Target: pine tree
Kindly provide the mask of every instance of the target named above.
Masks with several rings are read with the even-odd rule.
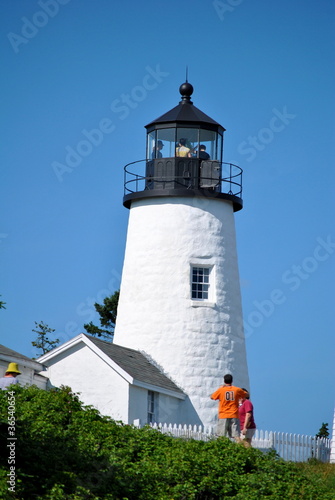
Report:
[[[317,438],[328,438],[329,436],[328,423],[322,423],[322,425],[319,431],[316,435]]]
[[[88,324],[84,324],[84,327],[89,334],[93,336],[101,337],[112,342],[113,340],[114,331],[117,313],[117,309],[119,297],[119,291],[117,291],[108,297],[104,298],[103,305],[96,303],[94,305],[96,310],[100,316],[100,323],[101,327],[96,326],[91,322]]]
[[[49,327],[41,321],[39,324],[35,320],[35,324],[37,328],[32,330],[32,331],[38,334],[36,341],[32,341],[32,345],[38,349],[42,351],[41,355],[45,354],[51,350],[59,344],[59,339],[51,340],[47,337],[47,334],[53,333],[55,330]]]

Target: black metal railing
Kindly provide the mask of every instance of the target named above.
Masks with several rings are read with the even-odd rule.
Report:
[[[223,193],[242,198],[242,176],[243,170],[238,166],[230,163],[207,160],[203,160],[196,158],[164,158],[152,160],[140,160],[127,164],[124,168],[124,192],[125,196],[141,192],[146,190],[187,189],[199,191],[204,190],[211,190],[218,193]]]

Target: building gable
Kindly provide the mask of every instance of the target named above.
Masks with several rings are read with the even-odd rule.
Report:
[[[58,359],[70,356],[74,347],[82,343],[94,351],[97,356],[102,359],[123,378],[130,384],[159,392],[179,398],[184,400],[186,396],[184,392],[158,368],[147,359],[141,352],[111,343],[83,333],[50,351],[38,359],[39,361],[48,365],[56,363]]]

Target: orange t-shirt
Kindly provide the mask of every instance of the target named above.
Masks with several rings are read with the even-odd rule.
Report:
[[[218,407],[219,418],[239,418],[239,399],[244,398],[246,393],[241,388],[230,385],[225,385],[221,387],[211,395],[211,399],[215,400],[219,400],[219,409]]]

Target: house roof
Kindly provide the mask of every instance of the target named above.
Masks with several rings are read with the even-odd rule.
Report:
[[[5,346],[0,344],[0,358],[4,360],[5,361],[12,362],[16,362],[24,365],[34,369],[38,371],[42,371],[44,368],[42,364],[37,361],[32,359],[9,348]]]
[[[84,334],[82,334],[86,337],[134,379],[147,384],[157,386],[167,390],[184,394],[182,390],[171,380],[165,375],[140,352],[130,348],[128,348]]]
[[[39,358],[39,361],[47,366],[55,362],[59,356],[67,356],[67,351],[83,343],[92,350],[131,384],[146,388],[155,391],[171,395],[181,399],[185,399],[186,395],[173,381],[139,351],[125,347],[82,333],[67,342],[53,349]]]

